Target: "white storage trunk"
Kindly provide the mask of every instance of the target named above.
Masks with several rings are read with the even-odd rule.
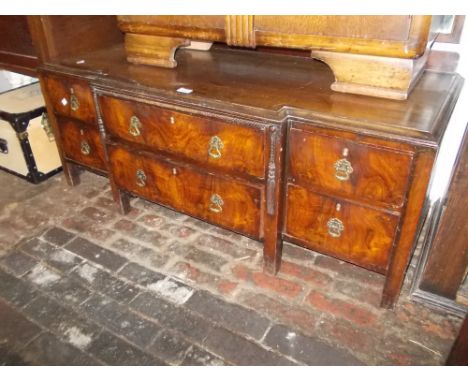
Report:
[[[0,77],[3,89],[9,89],[0,93],[0,168],[8,172],[13,173],[33,183],[39,183],[61,170],[61,163],[54,137],[49,126],[39,82],[21,86],[24,82],[38,81],[30,77],[21,76],[19,82],[17,75],[11,75],[6,72],[0,72]]]

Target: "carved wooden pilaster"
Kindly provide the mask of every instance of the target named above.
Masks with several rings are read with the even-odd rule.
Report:
[[[254,15],[226,15],[225,22],[226,44],[233,46],[256,48],[255,40],[254,25]]]
[[[109,160],[106,131],[99,101],[99,96],[98,91],[94,88],[92,88],[92,91],[96,114],[96,119],[100,135],[100,142],[104,150],[105,163],[110,163]],[[126,193],[118,188],[113,178],[112,173],[108,167],[109,174],[109,178],[112,194],[114,200],[118,205],[120,212],[124,215],[130,212],[131,208],[130,203],[130,196]]]
[[[269,147],[268,162],[266,165],[266,179],[264,227],[264,267],[265,271],[271,274],[277,274],[281,260],[282,238],[282,207],[281,202],[283,199],[283,173],[282,173],[284,158],[284,151],[282,148],[284,144],[284,126],[274,125],[269,126]]]
[[[267,211],[268,215],[275,215],[275,197],[276,175],[276,151],[275,149],[278,142],[279,128],[276,126],[271,126],[270,154],[268,165],[266,193]]]

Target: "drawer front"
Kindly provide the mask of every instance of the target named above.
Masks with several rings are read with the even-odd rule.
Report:
[[[187,167],[134,154],[121,147],[115,146],[108,147],[110,165],[114,180],[117,186],[138,195],[207,221],[220,225],[255,238],[260,238],[260,212],[262,197],[262,192],[261,188],[213,176]]]
[[[94,124],[96,123],[93,96],[90,88],[86,81],[77,80],[69,78],[52,76],[53,75],[44,75],[43,79],[49,99],[56,113],[63,116],[75,118],[87,123]]]
[[[305,187],[309,186],[325,192],[332,192],[337,195],[389,206],[393,208],[400,208],[404,202],[407,185],[411,169],[412,156],[410,154],[378,148],[348,140],[311,133],[293,128],[290,130],[289,151],[289,181]]]
[[[264,131],[255,128],[223,122],[214,119],[190,115],[148,105],[126,101],[108,97],[100,97],[100,105],[105,125],[107,131],[123,139],[147,145],[158,150],[179,154],[203,164],[248,174],[260,178],[264,178]]]
[[[99,170],[106,170],[104,150],[99,134],[94,128],[75,120],[63,118],[57,118],[58,123],[60,130],[63,151],[66,158],[71,159],[84,165]]]
[[[301,187],[289,184],[287,192],[287,209],[285,229],[287,234],[299,240],[304,244],[314,250],[337,257],[375,271],[385,273],[399,218],[397,216],[361,206],[312,193]]]

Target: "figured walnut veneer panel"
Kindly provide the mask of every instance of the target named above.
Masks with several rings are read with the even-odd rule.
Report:
[[[328,254],[378,272],[385,273],[399,218],[397,216],[336,199],[323,196],[308,191],[301,187],[289,184],[287,191],[286,233],[300,241],[310,248],[323,253]],[[333,218],[341,220],[344,229],[339,237],[334,237],[329,233],[328,222]]]
[[[220,225],[255,238],[259,238],[261,222],[260,214],[262,199],[262,188],[253,186],[205,173],[185,165],[181,165],[167,161],[158,160],[144,155],[135,154],[119,146],[109,146],[109,157],[113,180],[117,186],[135,194],[204,220]],[[139,184],[137,173],[140,169],[144,173],[145,181]],[[213,204],[213,195],[218,195],[222,201],[220,205]]]
[[[55,112],[62,116],[75,118],[87,123],[92,124],[96,123],[94,102],[91,90],[87,82],[80,80],[76,80],[69,77],[58,77],[51,75],[44,75],[43,79],[50,101]],[[76,97],[77,103],[77,107],[72,109],[72,97]]]
[[[295,183],[305,186],[311,186],[325,192],[329,192],[367,202],[376,202],[380,205],[387,205],[393,208],[399,208],[403,205],[409,176],[411,168],[412,158],[411,154],[376,147],[345,139],[306,132],[292,127],[290,131],[289,150],[289,157],[290,179]],[[353,168],[348,180],[338,180],[335,165],[341,159],[347,160]]]
[[[264,131],[258,129],[220,120],[183,113],[141,103],[126,101],[104,96],[99,99],[105,127],[110,133],[128,141],[143,144],[155,149],[181,155],[202,164],[248,174],[256,177],[263,178],[265,169],[264,148]],[[132,135],[129,131],[131,117],[137,117],[141,124],[140,135]],[[222,143],[219,151],[211,150],[212,155],[209,154],[212,140],[218,137]]]
[[[65,158],[70,159],[83,165],[88,166],[94,169],[102,170],[106,170],[106,166],[104,150],[99,133],[94,126],[87,125],[76,120],[64,118],[57,118],[57,122],[59,127],[62,141],[62,148]],[[89,153],[86,154],[86,144],[89,148]]]

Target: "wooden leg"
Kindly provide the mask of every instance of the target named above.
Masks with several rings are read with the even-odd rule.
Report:
[[[401,100],[406,100],[414,85],[423,71],[429,53],[429,49],[424,55],[416,59],[407,59],[334,52],[320,51],[311,51],[311,57],[324,61],[332,70],[335,77],[335,81],[331,86],[332,90],[339,92],[373,96],[377,97]]]
[[[112,193],[113,191],[113,196],[114,200],[118,205],[119,210],[122,215],[125,215],[129,213],[131,209],[130,202],[131,196],[127,193],[117,188],[113,188]]]
[[[279,126],[271,126],[269,133],[269,161],[267,167],[267,179],[264,222],[264,271],[271,274],[276,274],[280,268],[282,248],[282,207],[283,191],[282,174],[284,153],[281,149],[284,138],[284,130]]]
[[[449,356],[446,362],[446,365],[451,366],[468,366],[468,318],[466,315],[459,333],[455,342],[452,348]]]
[[[77,166],[71,163],[67,162],[63,162],[62,165],[64,174],[68,185],[71,186],[76,186],[80,184],[80,175],[79,177],[80,170]]]
[[[125,46],[127,54],[127,60],[132,63],[140,64],[144,64],[169,68],[173,68],[177,66],[177,61],[173,58],[178,47],[186,46],[190,44],[190,40],[182,38],[165,37],[130,33],[126,33],[125,38]]]
[[[264,246],[264,272],[275,275],[279,271],[281,263],[282,245],[281,230],[271,230],[269,235],[265,235]]]

